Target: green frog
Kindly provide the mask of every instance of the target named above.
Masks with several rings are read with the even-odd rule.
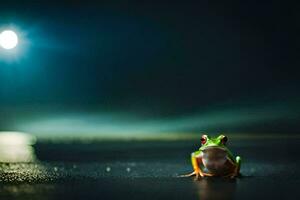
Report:
[[[207,135],[202,135],[201,140],[201,146],[198,151],[193,152],[191,155],[191,162],[194,170],[191,174],[183,175],[185,177],[194,176],[198,179],[199,177],[212,176],[228,177],[233,178],[238,176],[240,171],[241,163],[241,157],[239,156],[234,157],[226,145],[228,139],[225,135],[221,135],[215,138],[210,137]]]

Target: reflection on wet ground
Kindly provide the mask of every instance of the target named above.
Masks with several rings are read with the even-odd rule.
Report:
[[[36,159],[34,150],[33,146],[36,141],[35,137],[28,134],[23,133],[19,132],[0,132],[0,162],[5,163],[29,162],[32,162]]]
[[[25,133],[19,132],[0,132],[0,170],[1,172],[0,181],[4,183],[32,182],[36,182],[38,179],[43,180],[47,180],[45,169],[42,164],[38,163],[33,145],[37,142],[35,137]]]
[[[227,199],[233,199],[235,194],[236,186],[236,179],[228,179],[212,178],[208,178],[210,179],[205,178],[195,182],[196,187],[196,191],[197,189],[199,195],[199,199],[203,200],[218,199],[216,200]]]
[[[241,170],[243,177],[232,180],[217,178],[205,178],[195,182],[192,178],[178,178],[177,175],[190,172],[191,168],[189,161],[189,154],[198,148],[197,141],[150,141],[96,142],[87,144],[81,143],[62,143],[38,142],[34,145],[35,149],[36,159],[29,162],[12,162],[0,163],[0,199],[42,199],[120,199],[226,199],[280,199],[284,198],[291,199],[297,199],[300,195],[295,192],[300,182],[300,173],[298,169],[300,156],[298,147],[300,140],[296,139],[278,139],[258,140],[246,139],[242,140],[232,140],[229,145],[233,152],[242,156],[244,162]]]

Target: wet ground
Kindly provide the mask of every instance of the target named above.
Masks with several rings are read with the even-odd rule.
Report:
[[[258,139],[233,139],[229,141],[229,148],[236,154],[240,155],[243,160],[241,172],[243,176],[237,179],[207,178],[196,181],[191,178],[178,178],[177,175],[191,172],[189,157],[190,153],[198,148],[197,141],[113,141],[85,143],[79,142],[65,143],[39,142],[35,145],[32,154],[38,160],[28,163],[0,163],[0,199],[44,200],[59,199],[153,199],[286,199],[300,199],[300,193],[298,189],[300,183],[300,174],[299,170],[300,162],[300,139],[294,138],[278,138],[274,139],[266,138]]]

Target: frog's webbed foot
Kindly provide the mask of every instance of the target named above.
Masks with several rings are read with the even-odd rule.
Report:
[[[200,179],[198,178],[203,177],[206,175],[204,174],[200,171],[192,171],[194,172],[187,174],[178,176],[181,177],[188,177],[195,176],[195,180]]]
[[[200,171],[195,171],[191,173],[183,175],[178,176],[181,177],[188,177],[195,176],[195,180],[199,180],[197,179],[202,178],[208,176],[213,176],[213,174],[205,173],[199,170]]]
[[[179,177],[190,177],[196,175],[196,174],[195,170],[194,172],[187,174],[177,176]]]

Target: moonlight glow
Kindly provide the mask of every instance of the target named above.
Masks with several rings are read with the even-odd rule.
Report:
[[[10,30],[7,30],[3,31],[0,35],[0,46],[5,49],[12,49],[16,47],[18,43],[18,37],[16,33]]]

